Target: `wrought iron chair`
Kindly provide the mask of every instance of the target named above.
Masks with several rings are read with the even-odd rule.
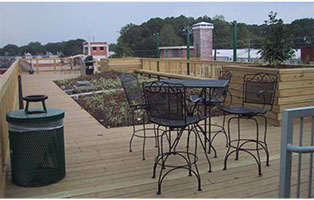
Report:
[[[197,144],[199,139],[204,151],[207,152],[198,132],[198,124],[203,118],[198,116],[192,115],[188,109],[186,103],[186,89],[183,85],[175,84],[171,84],[160,81],[158,82],[153,82],[144,84],[144,90],[145,98],[149,106],[148,111],[149,121],[157,125],[157,134],[159,137],[159,131],[160,127],[164,128],[157,142],[158,151],[153,168],[153,178],[156,178],[156,170],[157,166],[161,166],[158,181],[158,189],[157,194],[161,194],[161,186],[164,179],[169,173],[177,169],[186,169],[189,171],[189,175],[192,176],[192,172],[196,176],[198,183],[198,190],[201,191],[201,180],[197,165],[198,158],[197,155]],[[187,144],[182,146],[186,147],[186,151],[182,150],[181,151],[177,150],[179,142],[182,141],[183,132],[187,134]],[[166,161],[174,157],[182,159],[185,164],[170,164]],[[190,152],[190,136],[191,134],[195,136],[194,141],[194,152]],[[171,168],[165,174],[164,171],[167,168]],[[209,163],[208,155],[205,153],[207,159]],[[164,145],[164,138],[166,139],[166,143]],[[177,133],[174,137],[173,132]],[[164,150],[165,146],[169,147]],[[173,142],[171,139],[173,136]],[[183,131],[187,130],[187,132]]]
[[[213,90],[211,96],[204,96],[192,95],[190,96],[190,100],[195,103],[197,103],[201,105],[206,105],[211,111],[214,108],[218,109],[216,110],[221,110],[221,108],[225,102],[227,94],[229,93],[230,99],[230,104],[232,100],[232,96],[229,90],[228,90],[232,76],[232,72],[230,71],[221,71],[218,80],[229,80],[228,84],[223,88],[218,88]],[[214,149],[215,157],[217,157],[217,153],[215,149],[211,146],[213,143],[214,140],[219,133],[223,133],[225,135],[226,141],[226,148],[228,145],[228,137],[226,132],[224,128],[225,122],[225,116],[224,114],[222,125],[218,124],[210,124],[211,127],[215,127],[215,130],[211,130],[211,132],[207,134],[210,142],[211,142],[210,146]],[[208,149],[209,153],[211,148]],[[207,116],[210,117],[212,116]]]
[[[239,157],[239,151],[244,151],[251,155],[255,160],[258,166],[258,174],[262,175],[261,171],[261,167],[260,150],[264,150],[266,154],[266,166],[269,166],[269,153],[266,141],[267,127],[267,118],[264,116],[267,112],[272,110],[277,84],[277,75],[273,75],[265,73],[257,73],[255,74],[248,74],[244,75],[242,90],[243,88],[242,106],[234,106],[222,107],[222,110],[227,113],[236,115],[238,116],[232,117],[228,120],[228,140],[229,142],[228,149],[225,156],[224,163],[224,170],[228,169],[227,168],[227,161],[229,157],[232,153],[236,153],[236,161]],[[240,119],[253,120],[256,124],[256,138],[246,139],[248,138],[241,138],[240,127]],[[230,127],[230,123],[232,119],[237,119],[238,131],[237,138],[231,140]],[[260,117],[264,119],[264,134],[263,138],[260,138],[259,131],[259,124],[256,117]],[[255,151],[257,155],[255,155],[250,151]],[[251,107],[253,103],[256,107]],[[253,144],[253,146],[248,146],[249,144]],[[235,150],[230,151],[231,148]]]
[[[153,128],[147,128],[145,125],[145,117],[146,113],[147,105],[144,100],[143,93],[141,86],[135,76],[129,73],[123,73],[120,77],[120,81],[121,81],[128,104],[132,110],[132,117],[133,133],[130,140],[129,145],[129,151],[132,152],[132,142],[134,138],[134,136],[141,138],[143,138],[142,159],[145,160],[145,150],[146,138],[155,138],[155,145],[157,148],[157,142],[156,138],[157,136],[155,131],[155,127]],[[135,122],[136,119],[137,121],[136,114],[137,111],[141,111],[143,112],[142,117],[142,128],[138,129],[136,129]],[[152,130],[153,130],[154,134],[155,135],[147,135],[145,131]]]

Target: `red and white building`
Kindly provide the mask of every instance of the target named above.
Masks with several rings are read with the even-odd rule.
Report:
[[[107,42],[84,42],[83,45],[83,54],[85,55],[89,55],[93,56],[94,59],[98,60],[102,58],[108,58],[109,46],[108,47]]]

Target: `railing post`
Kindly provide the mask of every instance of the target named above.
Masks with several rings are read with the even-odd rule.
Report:
[[[36,72],[38,75],[39,71],[39,66],[38,59],[36,59]]]
[[[22,75],[18,75],[18,86],[19,100],[19,109],[24,109],[23,100],[22,84],[21,76]]]
[[[53,59],[54,65],[54,73],[56,73],[56,59],[55,58]]]
[[[290,153],[287,149],[287,144],[292,144],[293,128],[293,122],[289,116],[289,115],[288,111],[284,110],[282,114],[282,125],[281,144],[280,165],[280,177],[279,184],[280,182],[279,191],[279,198],[289,198],[290,196],[291,175],[292,151]]]
[[[73,58],[70,58],[70,69],[72,72],[73,68]]]

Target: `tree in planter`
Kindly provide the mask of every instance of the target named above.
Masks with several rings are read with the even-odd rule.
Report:
[[[272,67],[277,66],[294,55],[293,44],[292,40],[291,35],[287,28],[283,23],[282,19],[276,19],[276,17],[277,13],[270,12],[269,16],[269,20],[265,20],[265,35],[264,42],[262,48],[259,52],[261,54],[261,58],[268,62]]]

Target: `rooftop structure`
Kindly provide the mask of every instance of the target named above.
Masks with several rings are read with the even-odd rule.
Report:
[[[83,54],[86,55],[90,55],[94,57],[94,58],[98,60],[102,58],[108,58],[109,46],[108,47],[107,42],[84,42],[83,45]]]
[[[190,53],[191,57],[198,57],[203,60],[213,60],[212,52],[213,40],[213,24],[205,22],[199,22],[201,23],[194,24],[192,28],[193,32],[194,44],[195,45],[190,47]],[[161,57],[164,58],[185,58],[187,54],[186,52],[188,47],[184,46],[172,46],[170,47],[160,47],[161,53]]]

